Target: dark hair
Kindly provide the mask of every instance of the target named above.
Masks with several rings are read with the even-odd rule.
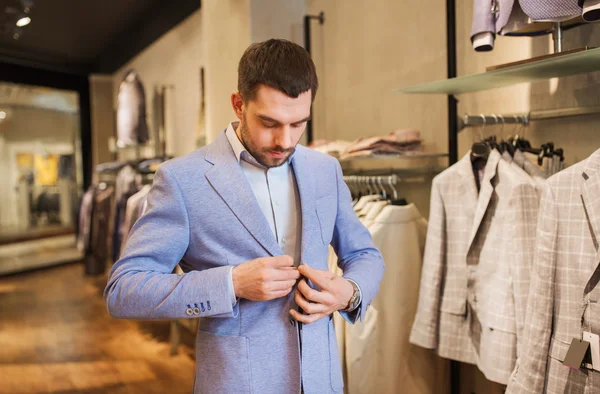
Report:
[[[300,46],[287,40],[277,39],[271,39],[264,42],[253,44],[244,53],[239,63],[238,70],[238,89],[245,102],[254,99],[259,85],[263,84],[281,91],[290,97],[295,98],[310,89],[313,102],[318,88],[318,80],[314,64],[308,52]]]

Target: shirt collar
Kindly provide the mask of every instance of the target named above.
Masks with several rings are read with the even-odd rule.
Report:
[[[230,123],[226,131],[226,135],[233,150],[235,156],[239,164],[242,159],[254,165],[259,166],[264,168],[250,153],[242,143],[237,135],[236,131],[239,126],[239,122],[235,121]],[[285,164],[286,165],[290,163],[296,152],[294,151],[289,157]]]
[[[247,150],[241,142],[238,137],[235,131],[239,125],[239,122],[231,122],[228,127],[226,131],[226,135],[233,150],[238,163],[241,161],[242,152],[247,151]]]

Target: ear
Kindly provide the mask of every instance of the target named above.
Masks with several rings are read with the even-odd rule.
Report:
[[[243,110],[244,104],[243,99],[240,93],[238,92],[233,92],[231,96],[231,101],[232,107],[237,118],[241,121],[243,117]]]

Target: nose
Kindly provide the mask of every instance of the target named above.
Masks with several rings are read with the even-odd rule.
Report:
[[[289,125],[283,125],[274,135],[274,145],[280,147],[284,149],[290,149],[293,145],[291,137],[291,131]]]

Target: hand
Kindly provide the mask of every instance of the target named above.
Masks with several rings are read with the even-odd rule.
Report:
[[[310,288],[305,278],[301,280],[295,293],[295,300],[297,304],[306,314],[301,314],[295,310],[290,310],[290,313],[296,320],[305,324],[310,324],[339,310],[347,308],[354,289],[351,283],[345,279],[327,270],[317,270],[302,264],[298,269],[301,275],[310,280],[316,285],[320,287],[321,291]]]
[[[288,295],[291,291],[296,282],[300,277],[298,270],[294,266],[292,257],[288,256],[270,257],[260,258],[246,262],[234,267],[232,272],[235,295],[239,297],[254,301],[265,301],[283,297]]]

